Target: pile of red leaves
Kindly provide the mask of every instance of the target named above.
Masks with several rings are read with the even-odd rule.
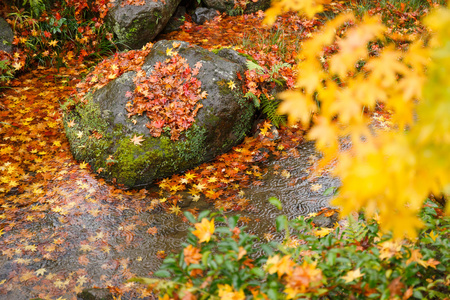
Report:
[[[139,71],[134,79],[136,86],[134,93],[129,93],[133,100],[127,103],[128,117],[145,114],[151,121],[145,125],[154,137],[159,137],[164,130],[170,130],[171,140],[178,140],[180,133],[190,127],[193,123],[198,111],[203,105],[197,102],[202,99],[205,99],[207,95],[206,91],[201,92],[201,83],[196,77],[202,65],[199,61],[192,70],[185,58],[181,57],[178,53],[172,52],[172,48],[166,51],[172,57],[164,62],[157,62],[149,76],[142,70]],[[174,49],[180,45],[174,43]]]

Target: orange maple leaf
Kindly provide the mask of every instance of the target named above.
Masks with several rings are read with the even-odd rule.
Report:
[[[214,232],[215,227],[214,226],[214,220],[213,218],[210,222],[205,218],[203,218],[201,222],[194,225],[196,229],[196,230],[192,232],[193,234],[199,238],[199,242],[201,243],[206,241],[208,243],[211,237]]]
[[[184,261],[185,261],[187,265],[194,264],[198,264],[200,261],[202,257],[202,254],[200,253],[200,249],[197,248],[192,246],[193,245],[188,245],[183,251],[184,257]]]
[[[148,227],[147,233],[154,235],[156,235],[157,231],[157,228],[155,227],[150,227],[149,229]]]

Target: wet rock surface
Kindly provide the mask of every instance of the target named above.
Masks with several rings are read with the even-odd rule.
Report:
[[[5,19],[1,18],[0,19],[0,51],[4,51],[10,53],[12,53],[12,43],[14,36],[12,29]]]
[[[181,0],[150,1],[146,1],[144,5],[121,5],[127,0],[118,0],[113,8],[109,10],[106,19],[108,25],[117,37],[119,44],[132,49],[138,49],[154,39],[164,28],[166,24],[174,13]]]
[[[245,9],[237,8],[236,9],[234,0],[202,0],[206,7],[211,8],[218,10],[222,12],[226,12],[231,15],[246,13],[251,13],[255,12],[259,10],[263,10],[267,9],[270,5],[270,0],[247,1]]]
[[[114,298],[110,291],[108,289],[92,288],[91,288],[83,290],[80,294],[77,295],[78,300],[114,300]]]

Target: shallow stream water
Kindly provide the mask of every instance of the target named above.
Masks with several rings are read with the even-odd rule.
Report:
[[[141,194],[107,195],[102,199],[101,195],[108,192],[106,185],[86,172],[84,178],[69,180],[49,190],[55,197],[50,210],[59,214],[48,214],[41,220],[13,228],[0,243],[3,253],[0,259],[0,299],[30,299],[34,297],[53,299],[76,299],[77,293],[86,288],[97,287],[120,286],[122,291],[135,291],[136,287],[124,281],[134,276],[148,276],[158,268],[162,261],[161,257],[162,251],[166,254],[180,250],[189,226],[178,215],[170,214],[159,208],[148,210],[146,196]],[[317,211],[326,206],[329,198],[322,195],[325,189],[339,184],[337,180],[326,176],[316,177],[313,183],[307,175],[309,163],[315,155],[313,143],[304,143],[297,146],[299,156],[264,161],[264,172],[260,177],[258,183],[242,190],[244,197],[250,200],[247,209],[237,212],[231,211],[226,214],[239,214],[249,230],[264,239],[270,233],[271,237],[276,239],[277,235],[273,228],[277,215],[284,214],[291,218]],[[213,206],[201,200],[190,204],[182,209],[194,208],[215,210]],[[281,212],[268,202],[268,197],[277,197],[284,206]],[[75,186],[94,193],[88,194],[74,194]],[[133,293],[124,294],[122,299],[133,299],[137,296]],[[149,228],[157,228],[157,233],[148,232]],[[316,189],[311,188],[314,183]]]

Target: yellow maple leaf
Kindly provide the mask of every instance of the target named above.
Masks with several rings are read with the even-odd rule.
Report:
[[[433,241],[434,242],[435,242],[437,237],[439,237],[439,235],[435,233],[433,232],[435,231],[431,231],[429,234],[429,236]]]
[[[426,261],[424,261],[422,265],[425,267],[430,267],[434,269],[436,269],[436,265],[440,264],[440,262],[432,258],[431,258]]]
[[[173,205],[173,206],[169,208],[170,212],[177,215],[181,213],[181,211],[180,207],[176,206],[178,205]]]
[[[380,36],[385,29],[385,27],[381,24],[381,20],[377,17],[365,17],[364,22],[358,26],[347,31],[346,38],[338,40],[339,52],[330,59],[330,71],[338,74],[341,78],[346,76],[347,72],[354,69],[356,62],[361,59],[365,59],[368,54],[367,47],[367,43],[374,38]]]
[[[44,268],[42,268],[37,270],[36,269],[35,274],[38,276],[43,276],[45,272],[46,272],[48,271]]]
[[[310,188],[311,192],[312,191],[318,192],[322,187],[322,185],[320,184],[312,184]]]
[[[185,172],[185,177],[187,180],[191,180],[197,177],[195,173],[187,172],[186,174]]]
[[[184,257],[184,261],[185,261],[187,265],[194,264],[198,264],[202,258],[202,254],[200,253],[200,249],[192,246],[193,245],[188,245],[183,251]]]
[[[228,87],[232,90],[234,90],[236,87],[235,83],[231,80],[227,82]]]
[[[69,128],[73,127],[76,123],[75,124],[74,120],[70,120],[67,124],[67,125]]]
[[[277,112],[281,115],[288,114],[288,122],[291,124],[296,123],[299,119],[305,127],[309,124],[311,117],[311,113],[317,111],[317,105],[308,97],[301,92],[297,91],[286,91],[277,95],[283,100],[280,105]]]
[[[247,252],[243,247],[239,247],[238,257],[238,261],[239,260],[247,254]]]
[[[341,278],[344,279],[346,283],[348,283],[365,275],[364,273],[361,273],[359,267],[358,269],[351,271],[349,271],[346,275]]]
[[[317,60],[313,59],[306,61],[300,62],[297,66],[298,71],[299,75],[296,84],[297,88],[304,88],[306,93],[310,95],[317,89],[321,86],[321,81],[325,75],[323,71],[321,66]]]
[[[136,134],[129,140],[135,145],[143,145],[140,143],[144,141],[144,140],[143,136],[137,136]]]
[[[276,0],[271,2],[271,7],[265,11],[265,17],[262,23],[272,25],[276,20],[278,15],[290,11],[298,11],[303,12],[309,17],[307,18],[312,18],[315,14],[323,11],[323,5],[332,1],[330,0],[305,0],[301,1],[283,0]]]
[[[265,265],[265,270],[270,274],[277,273],[279,278],[285,274],[291,274],[294,266],[295,264],[291,259],[289,255],[284,256],[280,259],[280,255],[276,255],[272,257],[269,257]]]
[[[314,232],[314,235],[319,237],[323,237],[327,235],[334,230],[331,228],[321,228],[319,229]]]
[[[221,300],[244,300],[245,298],[245,292],[244,294],[243,290],[235,291],[231,285],[225,284],[226,285],[219,284],[218,286],[219,290],[218,292],[220,299]]]
[[[22,68],[22,64],[18,62],[15,62],[13,65],[14,69],[16,70],[20,70]]]
[[[167,48],[166,51],[166,55],[168,56],[172,56],[177,54],[177,52],[171,50],[174,50],[171,48]]]
[[[203,218],[201,222],[194,225],[196,229],[196,230],[192,232],[195,236],[199,238],[199,243],[205,242],[209,242],[213,233],[215,229],[214,224],[214,220],[213,218],[210,222],[205,218]]]
[[[400,253],[402,248],[402,244],[400,242],[396,241],[386,241],[379,245],[380,249],[380,251],[379,258],[383,260],[388,259],[394,256],[398,257],[402,257]]]
[[[337,139],[339,135],[339,131],[338,127],[327,118],[323,117],[324,116],[320,116],[315,119],[316,123],[313,128],[309,132],[307,137],[312,140],[316,140],[316,145],[317,149],[323,152],[327,151],[328,152],[337,152],[339,144]]]

